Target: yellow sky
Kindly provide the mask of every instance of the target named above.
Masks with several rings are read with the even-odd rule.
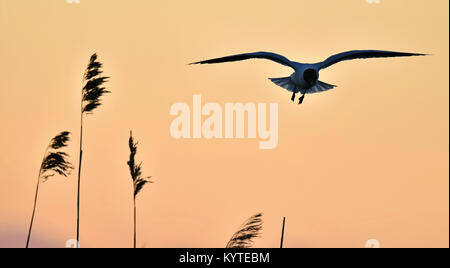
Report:
[[[255,243],[255,247],[279,247],[282,216],[287,217],[285,247],[362,247],[370,237],[379,240],[382,247],[449,247],[449,106],[448,1],[382,0],[380,4],[369,4],[364,0],[328,1],[206,1],[132,1],[80,0],[80,4],[67,4],[65,0],[32,1],[18,0],[0,0],[0,119],[2,123],[0,145],[0,246],[24,246],[33,203],[35,182],[43,152],[49,139],[62,130],[74,132],[69,151],[73,163],[78,163],[79,101],[82,75],[91,54],[97,52],[111,81],[106,85],[112,93],[104,97],[104,105],[85,120],[84,153],[82,174],[81,247],[132,247],[132,186],[126,163],[129,154],[127,144],[130,128],[140,142],[137,158],[143,161],[144,174],[153,176],[155,183],[146,187],[138,197],[138,247],[223,247],[242,222],[254,213],[264,212],[264,233]],[[168,129],[174,117],[168,114],[172,103],[183,102],[191,106],[193,94],[201,94],[203,102],[279,103],[279,145],[273,150],[258,150],[258,140],[174,140]],[[321,61],[331,54],[353,49],[379,49],[433,54],[427,57],[361,60],[343,62],[321,71],[320,80],[339,86],[328,92],[308,96],[300,106],[291,102],[289,93],[270,82],[267,78],[289,76],[293,70],[269,61],[255,61],[203,66],[186,66],[189,62],[238,53],[266,50],[280,53],[294,61],[309,62]],[[67,239],[75,238],[76,171],[67,179],[56,177],[42,185],[31,245],[62,247]]]

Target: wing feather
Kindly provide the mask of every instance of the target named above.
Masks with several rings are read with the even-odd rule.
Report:
[[[189,64],[211,64],[229,62],[239,61],[251,59],[267,59],[289,67],[294,68],[294,64],[290,60],[283,56],[275,53],[267,52],[256,52],[252,53],[247,53],[234,55],[223,57],[206,60],[192,63]]]
[[[319,69],[323,69],[328,67],[339,62],[347,60],[360,59],[372,58],[389,57],[395,57],[418,56],[425,56],[426,54],[413,53],[399,52],[388,51],[376,50],[352,50],[354,51],[349,51],[337,54],[330,57],[325,60],[325,61],[318,63]]]

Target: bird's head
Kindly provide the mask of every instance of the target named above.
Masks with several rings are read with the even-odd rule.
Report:
[[[309,68],[310,69],[306,69],[303,74],[303,78],[309,85],[313,86],[317,81],[319,76],[317,71],[315,69]]]

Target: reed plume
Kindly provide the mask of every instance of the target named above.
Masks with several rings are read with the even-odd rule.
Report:
[[[262,218],[263,213],[259,213],[252,216],[243,223],[239,229],[231,238],[227,244],[225,248],[249,248],[253,246],[253,239],[260,236],[260,231],[261,233],[263,223]]]
[[[102,63],[97,60],[97,55],[95,52],[90,58],[88,65],[83,75],[81,95],[81,102],[80,125],[80,139],[79,160],[78,179],[77,202],[77,243],[79,243],[80,225],[80,195],[81,175],[82,159],[83,149],[82,145],[83,137],[83,121],[84,115],[93,114],[93,111],[101,105],[101,97],[105,94],[110,92],[106,90],[106,88],[101,86],[108,81],[109,77],[102,76],[103,71],[101,69]]]
[[[64,131],[59,134],[52,139],[46,148],[42,162],[40,167],[38,176],[36,189],[35,194],[34,205],[31,219],[26,244],[26,248],[28,248],[35,214],[38,196],[39,186],[41,182],[44,182],[51,177],[56,175],[60,175],[65,177],[69,176],[73,169],[73,165],[68,160],[69,155],[61,150],[62,148],[66,147],[68,142],[70,138],[70,132]]]
[[[133,196],[134,214],[134,240],[133,247],[136,248],[136,198],[139,193],[142,189],[147,183],[152,183],[151,179],[150,181],[151,176],[145,177],[142,176],[142,167],[141,169],[142,162],[136,165],[135,157],[137,150],[137,146],[138,142],[135,142],[132,135],[132,131],[130,131],[129,144],[130,153],[129,160],[127,163],[129,167],[130,173],[132,179],[134,192]]]

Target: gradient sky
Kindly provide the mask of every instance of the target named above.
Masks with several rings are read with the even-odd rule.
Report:
[[[287,217],[285,247],[363,247],[367,239],[377,238],[383,247],[449,247],[449,12],[449,1],[400,0],[369,4],[364,0],[328,1],[203,1],[132,1],[80,0],[80,4],[67,4],[65,0],[30,1],[22,0],[0,0],[0,136],[0,247],[24,247],[32,209],[36,177],[45,147],[51,137],[64,129],[73,132],[69,150],[73,163],[78,163],[79,103],[82,74],[91,54],[97,52],[111,81],[106,85],[112,93],[104,97],[104,105],[85,120],[81,207],[81,247],[132,247],[132,186],[126,163],[129,154],[127,143],[130,128],[140,142],[137,158],[143,161],[144,174],[153,176],[155,183],[144,188],[138,199],[138,247],[223,247],[242,222],[254,213],[264,212],[264,229],[262,237],[256,240],[255,247],[279,247],[282,216]],[[168,129],[172,120],[169,110],[172,103],[183,102],[191,105],[193,94],[201,94],[204,102],[230,102],[279,103],[279,144],[275,150],[258,150],[258,140],[174,140]],[[292,103],[288,92],[271,83],[267,78],[291,75],[290,69],[269,61],[254,61],[204,66],[186,66],[189,62],[237,53],[265,50],[280,53],[292,60],[310,62],[323,60],[331,54],[354,49],[379,49],[433,54],[427,57],[377,59],[343,62],[322,71],[320,79],[339,87],[319,95],[309,95],[301,106]],[[76,171],[69,178],[53,177],[41,187],[31,246],[63,247],[66,240],[76,237]]]

